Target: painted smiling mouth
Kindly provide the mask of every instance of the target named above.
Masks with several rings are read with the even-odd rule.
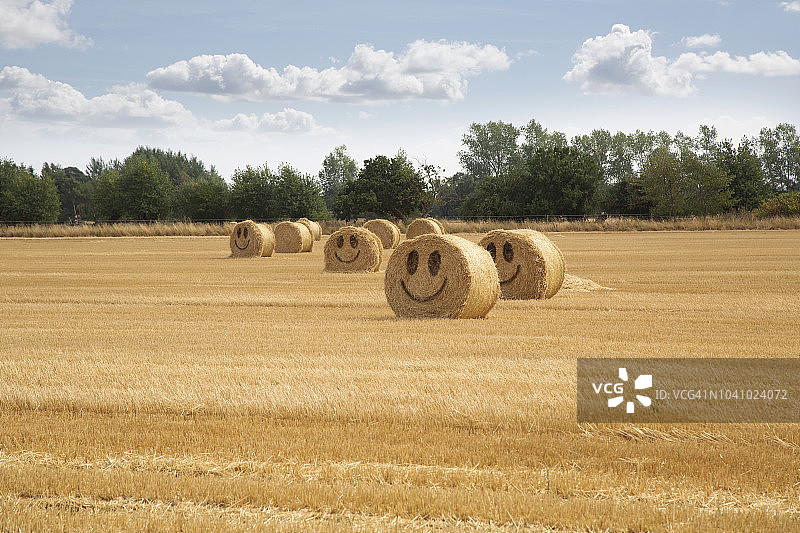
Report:
[[[235,246],[240,250],[244,250],[248,248],[250,243],[249,239],[244,247],[240,247],[238,243],[238,240],[235,239],[234,242]]]
[[[341,262],[346,264],[353,263],[360,255],[360,250],[358,250],[357,254],[350,260],[344,260],[339,257],[337,252],[334,252],[334,256]]]
[[[412,300],[420,303],[424,303],[430,301],[434,299],[440,295],[444,289],[447,281],[446,277],[439,288],[435,293],[430,296],[422,298],[416,296],[411,293],[406,286],[403,280],[400,281],[401,286],[404,291],[408,296]]]
[[[515,272],[511,277],[504,281],[500,281],[501,285],[509,283],[515,280],[520,271],[521,265],[522,264],[518,264]]]

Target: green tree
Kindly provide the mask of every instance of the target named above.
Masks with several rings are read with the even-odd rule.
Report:
[[[179,217],[194,220],[222,220],[228,218],[229,200],[229,189],[224,179],[201,179],[184,182],[176,191],[176,211]]]
[[[274,220],[279,209],[277,194],[277,185],[275,177],[270,171],[266,164],[259,167],[252,167],[248,165],[245,169],[237,169],[232,176],[232,182],[230,190],[230,205],[233,216],[239,219]]]
[[[460,215],[462,205],[466,199],[475,189],[477,181],[475,177],[469,174],[462,172],[458,172],[447,178],[433,180],[429,185],[435,200],[431,215],[438,217],[455,217]]]
[[[653,214],[673,216],[693,214],[714,214],[720,212],[731,205],[731,193],[729,188],[730,176],[709,161],[705,161],[689,150],[685,150],[678,154],[671,151],[668,146],[661,144],[653,151],[642,169],[638,183],[647,199],[653,203]]]
[[[540,150],[526,160],[518,180],[520,184],[513,193],[522,207],[522,215],[561,214],[589,214],[592,210],[592,202],[598,187],[603,181],[602,170],[593,157],[573,147],[555,147]]]
[[[167,174],[172,185],[176,188],[185,183],[198,180],[220,178],[213,166],[207,169],[204,163],[195,156],[190,157],[180,152],[140,146],[128,157],[143,157],[156,164]]]
[[[235,217],[262,220],[292,219],[302,217],[320,220],[327,217],[328,213],[321,195],[321,187],[310,177],[285,164],[280,166],[277,174],[271,171],[266,164],[256,168],[248,166],[243,170],[237,170],[233,175],[230,195],[231,209]]]
[[[69,167],[63,168],[58,165],[50,163],[44,163],[42,170],[42,176],[48,176],[52,178],[57,187],[61,206],[58,222],[65,222],[79,218],[85,220],[93,217],[92,196],[94,192],[94,183],[92,179],[76,167]]]
[[[782,193],[774,197],[767,199],[755,212],[757,216],[762,217],[782,216],[787,217],[793,217],[800,216],[800,191],[790,191],[792,192]]]
[[[738,148],[735,148],[730,140],[726,140],[721,143],[716,158],[717,166],[731,177],[730,187],[732,192],[732,207],[744,210],[753,210],[760,206],[768,197],[770,193],[770,187],[762,168],[761,161],[750,138],[744,137],[739,144]]]
[[[346,145],[342,145],[337,147],[329,154],[325,158],[318,177],[322,188],[322,196],[327,207],[330,208],[335,200],[339,191],[344,184],[354,180],[357,177],[358,169],[356,162],[347,153]]]
[[[477,181],[474,189],[465,199],[459,209],[461,216],[476,217],[521,217],[525,214],[522,206],[518,203],[519,198],[514,198],[513,191],[519,188],[519,168],[514,174],[509,173],[496,177],[488,177]]]
[[[526,159],[531,157],[539,151],[560,148],[564,148],[568,146],[567,138],[563,133],[555,131],[551,133],[534,119],[531,119],[527,125],[522,128],[523,141],[520,148],[522,157]]]
[[[638,183],[644,195],[653,205],[653,213],[659,215],[679,216],[687,211],[685,200],[689,186],[686,182],[686,177],[680,170],[680,161],[677,155],[664,146],[659,146],[650,155],[644,165],[640,174]]]
[[[2,159],[0,163],[0,221],[52,223],[57,221],[60,209],[60,205],[57,188],[51,176],[38,176],[34,173],[32,168],[16,165],[13,161]]]
[[[459,161],[465,172],[479,179],[490,177],[498,177],[509,171],[519,160],[519,150],[517,142],[521,131],[509,123],[491,121],[485,124],[472,123],[467,132],[462,138],[462,145],[464,149],[458,152]]]
[[[121,218],[139,220],[157,220],[169,217],[171,213],[173,188],[168,175],[160,167],[158,163],[142,155],[127,157],[114,183],[121,201]]]
[[[689,214],[706,215],[718,214],[730,207],[732,203],[730,186],[731,178],[727,173],[716,166],[713,161],[698,157],[694,152],[686,152],[681,155],[680,169],[686,176],[686,182],[689,187],[686,203]]]
[[[279,166],[277,180],[277,191],[278,201],[281,211],[277,213],[280,218],[294,219],[304,217],[316,220],[327,218],[327,209],[321,194],[321,187],[310,176],[302,174],[288,164]]]
[[[764,171],[775,192],[787,192],[791,190],[800,190],[800,138],[794,125],[783,123],[773,128],[763,128],[760,133],[759,140],[761,151],[761,157]]]
[[[333,205],[333,211],[336,216],[343,219],[352,219],[362,216],[372,216],[407,219],[414,212],[422,210],[429,201],[424,179],[409,160],[404,152],[400,151],[395,157],[391,158],[382,155],[366,160],[356,180],[347,183],[342,187],[336,200]]]

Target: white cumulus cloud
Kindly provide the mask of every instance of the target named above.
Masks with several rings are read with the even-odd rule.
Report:
[[[722,41],[720,34],[704,34],[699,36],[693,36],[685,37],[680,41],[683,45],[689,48],[693,48],[714,47],[719,45]]]
[[[480,45],[462,42],[431,41],[419,40],[412,43],[400,54],[378,49],[366,44],[357,45],[345,65],[321,70],[311,67],[286,66],[280,71],[273,67],[266,68],[257,64],[246,54],[212,55],[201,55],[153,70],[146,75],[149,85],[156,89],[206,94],[228,100],[262,101],[274,99],[311,99],[362,103],[392,100],[424,99],[450,101],[464,98],[467,87],[467,78],[484,72],[509,69],[512,61],[504,51],[492,45]]]
[[[694,82],[696,74],[720,72],[766,76],[791,76],[800,75],[800,60],[789,56],[785,51],[769,52],[762,51],[746,56],[732,56],[726,52],[716,52],[712,54],[691,52],[682,54],[674,60],[653,55],[653,43],[651,34],[643,30],[631,31],[627,25],[615,24],[609,34],[586,40],[572,58],[574,66],[563,78],[567,81],[580,82],[582,91],[587,94],[618,94],[633,93],[685,97],[697,91]]]
[[[791,2],[781,2],[780,5],[785,11],[790,12],[800,12],[800,0],[795,0]]]
[[[93,44],[91,39],[77,33],[70,29],[66,20],[72,8],[73,0],[53,0],[49,2],[38,0],[0,0],[0,46],[9,49],[32,48],[42,44],[54,43],[63,46],[73,48],[84,48]]]
[[[215,121],[199,118],[177,101],[166,99],[144,85],[135,83],[112,87],[108,93],[90,98],[68,84],[52,80],[18,66],[8,66],[0,70],[0,119],[34,122],[57,122],[65,125],[116,128],[140,128],[147,129],[180,128],[212,131],[237,131],[255,133],[269,133],[274,132],[312,134],[327,133],[333,130],[319,126],[311,114],[289,108],[274,114],[266,113],[260,116],[239,114],[232,118]]]
[[[39,74],[31,73],[28,69],[16,66],[6,66],[0,72],[0,92],[11,92],[10,97],[0,99],[5,101],[7,112],[18,118],[33,119],[61,119],[73,122],[92,124],[112,124],[119,125],[130,122],[147,122],[161,124],[176,124],[191,120],[192,114],[179,103],[164,99],[152,90],[141,84],[134,84],[113,87],[109,93],[92,98],[88,98],[69,84],[50,80]]]
[[[226,131],[265,132],[296,133],[304,133],[315,134],[332,132],[332,129],[319,126],[311,114],[291,108],[287,108],[275,114],[265,113],[260,116],[253,114],[237,114],[233,118],[215,121],[210,124],[211,129]]]

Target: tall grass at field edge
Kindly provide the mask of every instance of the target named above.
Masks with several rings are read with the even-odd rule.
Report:
[[[532,229],[545,232],[628,231],[695,231],[718,230],[787,230],[800,229],[800,217],[777,216],[762,218],[750,214],[668,219],[662,220],[630,217],[588,218],[583,219],[517,220],[492,219],[478,220],[441,219],[441,223],[448,233],[484,233],[494,229]],[[0,225],[0,237],[36,238],[71,237],[145,237],[168,236],[229,236],[235,222],[213,223],[169,222],[136,223],[89,224],[77,225],[52,224]],[[336,220],[320,221],[325,235],[353,222]],[[408,226],[403,221],[395,221],[404,234]],[[355,225],[362,226],[365,220],[358,220]]]

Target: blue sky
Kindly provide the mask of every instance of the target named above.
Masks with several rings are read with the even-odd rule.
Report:
[[[695,134],[700,123],[716,126],[721,136],[737,139],[781,122],[800,123],[800,1],[639,1],[419,2],[276,2],[0,0],[0,156],[39,168],[46,161],[83,168],[91,157],[122,158],[141,145],[181,150],[216,166],[226,179],[238,166],[287,163],[315,175],[327,153],[342,143],[357,161],[403,149],[414,159],[443,167],[448,174],[459,170],[457,155],[461,138],[470,123],[500,120],[522,126],[534,118],[546,127],[573,136],[601,127],[612,131],[657,130]]]

